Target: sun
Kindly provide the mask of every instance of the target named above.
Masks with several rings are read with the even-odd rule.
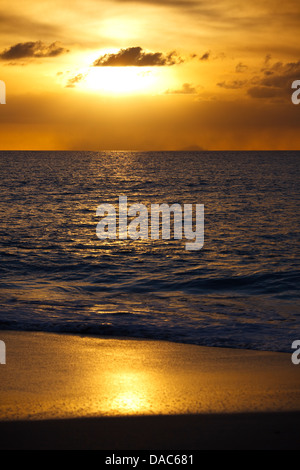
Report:
[[[136,67],[103,67],[99,68],[94,68],[88,71],[84,79],[80,84],[80,88],[84,88],[86,90],[95,92],[96,91],[102,92],[106,94],[122,94],[141,93],[154,91],[157,85],[157,76],[153,71],[146,68]]]

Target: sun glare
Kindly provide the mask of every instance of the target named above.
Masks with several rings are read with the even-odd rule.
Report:
[[[97,91],[107,93],[116,93],[118,94],[154,91],[157,82],[157,78],[153,72],[153,71],[138,67],[103,67],[101,68],[95,68],[89,71],[85,78],[80,85],[80,87],[90,91]]]

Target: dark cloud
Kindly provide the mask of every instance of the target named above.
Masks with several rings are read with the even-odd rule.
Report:
[[[3,51],[0,55],[0,60],[15,60],[27,58],[39,58],[54,57],[70,51],[61,46],[61,44],[57,42],[47,45],[41,41],[37,41],[35,42],[31,42],[19,43]]]
[[[247,94],[254,98],[284,98],[291,95],[291,86],[292,82],[300,77],[300,61],[287,63],[278,62],[266,68],[262,69],[263,76],[256,80],[255,86],[248,89]],[[268,55],[264,63],[269,65],[270,58]]]
[[[160,52],[144,52],[141,47],[130,47],[125,49],[121,49],[118,53],[106,54],[102,56],[93,63],[94,66],[170,66],[176,64],[182,63],[183,59],[179,57],[175,51],[169,53],[165,55]]]
[[[299,79],[300,75],[300,60],[297,62],[293,62],[285,64],[279,62],[275,63],[272,67],[264,71],[265,78],[261,81],[262,85],[269,87],[276,87],[280,88],[289,87],[292,80]]]
[[[168,90],[164,93],[167,94],[187,94],[191,95],[193,94],[197,94],[197,91],[195,87],[188,83],[184,83],[182,86],[182,88],[177,90]]]
[[[246,85],[247,81],[243,80],[243,81],[238,80],[234,80],[230,82],[221,82],[217,83],[217,87],[218,86],[222,88],[229,89],[238,89],[243,87]]]
[[[208,60],[213,58],[210,51],[208,51],[204,53],[203,54],[198,56],[196,53],[191,53],[189,57],[193,60],[193,59],[198,58],[199,61],[208,61]],[[216,58],[218,57],[213,57]]]
[[[203,54],[199,59],[200,61],[204,61],[208,60],[210,56],[210,52],[207,52]]]
[[[190,58],[193,59],[197,57],[199,61],[203,61],[214,60],[222,59],[223,60],[226,56],[224,53],[214,54],[213,55],[211,51],[208,51],[199,56],[196,54],[195,53],[190,55]]]
[[[86,75],[82,74],[79,74],[74,77],[70,78],[67,83],[66,88],[74,88],[76,85],[78,83],[84,79]]]
[[[217,83],[217,86],[226,89],[240,89],[244,88],[249,96],[252,98],[268,99],[274,101],[290,99],[292,82],[300,77],[300,61],[287,63],[277,62],[272,65],[270,64],[271,56],[267,55],[264,62],[265,67],[258,72],[260,73],[245,80],[239,80],[225,81]],[[236,66],[240,68],[248,67],[241,63]]]

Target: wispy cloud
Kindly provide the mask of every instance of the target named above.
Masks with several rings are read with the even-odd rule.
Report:
[[[199,0],[164,0],[163,2],[160,0],[115,0],[115,2],[127,4],[125,3],[141,3],[145,4],[161,6],[182,7],[186,8],[191,7],[195,7],[199,5]]]
[[[181,89],[169,90],[169,89],[164,93],[167,94],[188,94],[190,95],[197,94],[197,90],[196,89],[192,84],[188,83],[184,83]]]
[[[81,81],[86,77],[86,74],[77,74],[76,76],[69,79],[68,80],[67,85],[66,83],[66,88],[73,88]]]
[[[169,66],[181,63],[183,62],[183,59],[177,55],[176,51],[173,51],[167,54],[163,54],[162,52],[145,52],[141,47],[137,46],[138,47],[131,47],[124,49],[120,49],[120,51],[116,53],[106,54],[98,58],[93,64],[95,66]]]
[[[242,73],[246,71],[248,68],[248,66],[247,65],[242,63],[243,62],[239,62],[236,66],[235,72],[236,71],[238,73]]]
[[[60,33],[60,29],[58,25],[45,22],[43,20],[33,19],[29,16],[26,16],[26,12],[23,11],[20,15],[12,14],[2,10],[0,14],[1,34],[10,35],[27,36],[31,36],[33,30],[36,36],[45,38],[48,37],[55,37]]]
[[[234,81],[227,82],[225,81],[217,83],[217,86],[227,89],[238,89],[244,87],[247,82],[246,80],[240,81],[242,80],[232,80]]]
[[[263,86],[256,86],[248,89],[247,93],[250,97],[255,98],[277,98],[282,96],[282,90],[275,88]]]

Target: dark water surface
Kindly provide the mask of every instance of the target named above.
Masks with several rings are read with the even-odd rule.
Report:
[[[300,318],[298,305],[299,265],[299,152],[0,152],[1,191],[0,206],[0,250],[1,256],[0,329],[37,330],[153,338],[212,346],[289,351],[293,340],[300,339]],[[120,195],[127,195],[129,204],[142,203],[148,206],[153,203],[196,203],[205,205],[205,243],[201,251],[185,251],[186,240],[99,240],[96,235],[96,208],[101,203],[117,204]]]

